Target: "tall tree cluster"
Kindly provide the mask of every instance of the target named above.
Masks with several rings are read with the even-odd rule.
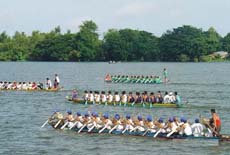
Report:
[[[203,57],[218,51],[226,51],[230,52],[230,33],[223,37],[217,33],[215,29],[212,26],[207,32],[192,26],[186,25],[166,31],[160,38],[149,32],[130,29],[129,28],[117,30],[118,29],[109,29],[104,35],[101,40],[97,31],[98,27],[93,21],[84,21],[79,28],[79,32],[75,33],[68,31],[66,33],[62,33],[59,26],[47,33],[43,33],[38,31],[33,31],[31,35],[27,35],[22,32],[15,32],[14,36],[9,36],[4,30],[0,35],[0,60],[3,61],[80,61],[111,61],[109,60],[118,61],[203,61]]]

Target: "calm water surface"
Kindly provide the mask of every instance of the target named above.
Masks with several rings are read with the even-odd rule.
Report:
[[[135,154],[181,154],[185,155],[196,154],[230,154],[230,149],[229,144],[219,144],[215,142],[183,140],[181,141],[176,140],[170,141],[154,140],[150,138],[126,137],[122,136],[104,135],[77,134],[70,131],[57,131],[48,126],[41,129],[40,127],[47,119],[54,109],[58,109],[64,112],[68,109],[72,109],[74,112],[79,111],[96,110],[100,112],[118,113],[123,114],[129,113],[135,115],[140,114],[144,115],[151,114],[155,119],[161,116],[165,118],[172,116],[186,116],[191,122],[200,115],[210,117],[209,112],[210,108],[216,108],[223,121],[222,133],[230,134],[230,124],[229,117],[230,105],[229,107],[230,93],[230,63],[119,63],[115,64],[101,63],[87,63],[33,62],[0,62],[0,80],[5,81],[41,81],[45,82],[46,77],[53,79],[55,73],[59,74],[64,91],[54,93],[48,92],[15,92],[11,91],[5,92],[0,92],[0,125],[0,154],[20,154],[24,155],[31,154],[67,155],[74,154],[108,154],[112,155]],[[124,90],[129,91],[178,91],[182,97],[184,102],[189,102],[187,108],[175,109],[148,109],[132,108],[114,107],[75,105],[70,103],[65,100],[65,96],[74,88],[84,91],[85,89],[90,90],[116,90],[120,91]],[[170,80],[170,84],[149,85],[133,84],[107,84],[102,81],[106,73],[132,75],[147,75],[154,74],[161,75],[164,67],[168,69]]]

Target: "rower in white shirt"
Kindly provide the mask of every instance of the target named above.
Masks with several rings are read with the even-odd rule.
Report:
[[[124,126],[125,124],[125,130],[122,131],[122,133],[126,133],[124,132],[128,130],[129,131],[130,131],[134,129],[133,124],[134,126],[133,120],[132,120],[130,115],[128,115],[130,114],[126,115],[126,118]]]
[[[101,94],[101,101],[102,103],[106,103],[107,102],[107,98],[104,91],[102,91]]]
[[[181,118],[181,122],[183,123],[181,127],[180,126],[180,130],[179,134],[188,136],[192,135],[192,129],[190,124],[188,123],[186,118]]]
[[[168,133],[173,132],[177,132],[177,129],[178,127],[173,118],[174,117],[170,117],[168,120],[168,123],[166,127],[166,132]]]
[[[103,113],[103,117],[102,121],[104,128],[103,126],[103,130],[106,129],[110,130],[111,129],[113,124],[111,120],[110,121],[109,116],[106,112],[104,115]],[[101,132],[102,132],[102,131],[101,130]]]
[[[120,102],[120,94],[119,96],[118,92],[115,92],[114,98],[115,104],[119,104]]]
[[[126,102],[127,104],[128,98],[125,91],[123,91],[122,94],[121,99],[121,103],[125,104]]]
[[[27,83],[25,82],[22,83],[22,88],[23,90],[27,90],[28,88]]]
[[[165,91],[165,95],[163,99],[163,103],[170,103],[169,98],[170,98],[167,91],[166,93]]]
[[[133,130],[130,130],[130,132],[134,131],[138,131],[141,132],[145,131],[144,120],[143,122],[142,116],[138,115],[137,118],[137,120],[135,122],[135,126]]]
[[[46,89],[51,89],[52,87],[52,81],[48,78],[46,78]]]
[[[0,82],[0,89],[4,89],[3,88],[4,83],[1,81]]]
[[[10,82],[8,82],[7,89],[12,89],[12,85],[14,85]]]
[[[113,101],[113,94],[112,96],[111,91],[108,91],[107,99],[108,103],[112,103]]]
[[[94,102],[94,96],[92,91],[90,91],[89,96],[89,100],[90,102]]]
[[[122,122],[119,114],[115,114],[114,117],[113,124],[116,126],[112,127],[116,129],[116,131],[122,131],[124,128],[124,126]],[[110,131],[111,133],[111,130]]]
[[[94,94],[95,101],[96,103],[100,103],[100,96],[98,91],[95,91],[95,96]]]
[[[78,128],[79,130],[83,125],[84,120],[83,117],[82,117],[80,112],[77,112],[75,118],[74,117],[75,121],[74,124],[69,128],[72,129],[74,127]]]
[[[173,96],[173,92],[170,92],[169,95],[169,103],[175,103],[176,99],[174,95]]]
[[[17,85],[17,89],[20,90],[22,89],[22,82],[19,82]]]
[[[57,74],[55,74],[55,80],[53,81],[56,81],[57,87],[59,86],[60,82],[60,80]]]
[[[88,91],[85,90],[84,93],[84,97],[83,95],[84,101],[88,101],[89,100],[89,96]]]
[[[195,123],[191,125],[192,131],[194,137],[199,137],[204,135],[204,130],[203,132],[204,128],[204,125],[201,124],[198,118],[196,120],[195,118]]]

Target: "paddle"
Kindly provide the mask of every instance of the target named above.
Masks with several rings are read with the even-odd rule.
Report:
[[[48,120],[40,127],[42,128],[47,124],[49,120]]]
[[[162,129],[160,128],[153,137],[156,138],[157,137],[160,132],[161,134]]]
[[[116,125],[108,132],[110,133],[117,128],[118,125]]]
[[[95,125],[94,125],[87,131],[90,132],[94,129]]]
[[[203,117],[202,119],[200,115],[200,118],[202,123],[207,125],[210,130],[214,133],[215,133],[215,134],[217,137],[222,136],[214,130],[209,124],[210,123],[207,123],[204,119]]]
[[[75,127],[78,122],[77,120],[69,129],[71,130],[74,126]]]
[[[56,128],[57,128],[57,127],[61,122],[63,120],[59,120],[55,126],[53,127]]]
[[[139,127],[140,127],[142,126],[137,126],[131,130],[129,131],[132,132],[135,130]]]
[[[122,134],[126,132],[128,129],[126,126],[125,130],[122,131]]]
[[[104,131],[108,126],[107,124],[97,133],[100,133]]]
[[[173,130],[169,133],[168,133],[166,137],[169,137],[177,131],[178,130]]]
[[[68,121],[60,128],[63,129],[67,126],[69,122]]]
[[[149,127],[147,130],[146,128],[146,131],[141,135],[144,136],[145,136],[150,129]]]
[[[78,133],[80,133],[87,124],[85,124],[79,129]]]

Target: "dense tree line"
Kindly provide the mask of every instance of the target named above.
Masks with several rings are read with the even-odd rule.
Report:
[[[190,26],[187,25],[166,31],[160,38],[149,32],[129,29],[110,29],[104,35],[103,39],[100,39],[97,30],[97,25],[92,21],[86,21],[78,28],[80,28],[79,32],[75,33],[68,31],[66,33],[62,33],[59,26],[55,28],[50,33],[43,33],[38,31],[34,31],[29,36],[22,32],[17,32],[12,36],[8,36],[4,30],[0,35],[0,60],[3,61],[79,61],[108,61],[112,60],[117,61],[206,61],[205,57],[214,52],[219,51],[230,51],[230,32],[224,38],[216,32],[212,27],[207,31]]]

